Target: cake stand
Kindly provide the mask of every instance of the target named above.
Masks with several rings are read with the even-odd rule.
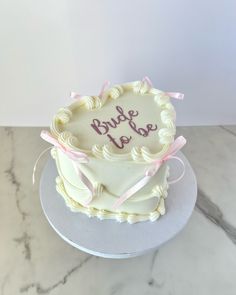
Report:
[[[153,222],[147,221],[134,224],[120,223],[114,220],[100,220],[96,217],[90,218],[81,213],[71,212],[69,208],[65,205],[64,199],[57,193],[55,186],[55,180],[57,172],[54,160],[50,157],[43,170],[40,182],[40,197],[41,203],[45,216],[52,227],[60,237],[73,246],[85,252],[98,256],[108,258],[127,258],[142,255],[150,251],[153,251],[172,238],[183,229],[191,215],[195,205],[197,193],[197,185],[195,176],[190,164],[183,154],[179,151],[178,156],[185,162],[186,172],[184,176],[178,183],[170,185],[168,197],[165,201],[166,209],[166,214]],[[172,178],[180,174],[180,168],[175,161],[169,161],[170,169]]]

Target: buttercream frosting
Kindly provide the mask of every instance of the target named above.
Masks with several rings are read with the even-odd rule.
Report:
[[[61,194],[69,208],[74,211],[84,213],[90,217],[96,216],[100,219],[114,219],[120,222],[126,221],[130,223],[147,220],[154,221],[165,213],[164,199],[167,198],[169,169],[167,163],[162,163],[155,174],[148,183],[130,196],[128,200],[120,204],[118,208],[114,208],[114,202],[131,186],[139,181],[157,160],[161,161],[162,157],[167,153],[174,140],[175,132],[175,111],[168,94],[151,86],[147,79],[118,85],[104,90],[99,96],[76,96],[75,100],[71,105],[59,109],[52,120],[51,133],[59,145],[52,149],[51,155],[55,160],[59,176],[56,180],[57,191]],[[78,162],[67,155],[66,150],[82,153],[87,159],[86,163]],[[93,187],[91,198],[91,191],[81,177],[82,174]]]

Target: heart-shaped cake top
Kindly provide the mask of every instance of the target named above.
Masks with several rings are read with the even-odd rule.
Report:
[[[84,152],[88,155],[113,161],[120,160],[143,162],[143,161],[150,162],[158,158],[165,153],[174,139],[175,131],[175,112],[169,96],[164,92],[154,88],[146,78],[142,80],[115,86],[103,91],[99,96],[78,96],[74,103],[65,108],[61,108],[54,117],[51,127],[51,131],[56,138],[62,143],[75,150]]]

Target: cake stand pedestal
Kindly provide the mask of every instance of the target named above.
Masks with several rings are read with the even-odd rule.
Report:
[[[55,188],[55,179],[57,175],[56,167],[53,159],[49,159],[44,168],[41,176],[40,187],[40,198],[42,207],[47,220],[60,237],[73,246],[85,252],[101,257],[118,259],[139,256],[156,249],[172,238],[183,229],[190,217],[195,205],[197,193],[197,185],[195,176],[190,164],[183,154],[179,151],[178,156],[185,162],[186,171],[185,176],[176,184],[170,185],[168,197],[165,201],[166,207],[166,215],[162,216],[156,221],[152,222],[148,221],[134,224],[120,223],[114,220],[100,220],[97,218],[88,218],[85,214],[71,212],[69,208],[65,205],[64,199],[58,194]],[[175,161],[169,161],[171,175],[171,179],[180,174],[180,168]]]

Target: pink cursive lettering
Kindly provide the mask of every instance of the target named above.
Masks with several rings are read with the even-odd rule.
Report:
[[[119,138],[120,142],[118,143],[116,139],[109,134],[107,134],[107,136],[110,140],[117,148],[122,149],[124,148],[124,145],[129,143],[132,138],[130,135],[130,137],[122,136]]]
[[[154,131],[158,129],[157,125],[150,124],[150,123],[145,125],[147,126],[143,127],[137,127],[136,123],[133,120],[133,118],[138,116],[139,112],[138,111],[130,110],[126,113],[124,111],[122,107],[120,106],[116,106],[116,111],[117,109],[118,114],[116,118],[112,118],[108,121],[101,121],[98,119],[93,119],[91,126],[99,135],[106,135],[109,139],[117,148],[121,149],[125,148],[123,147],[130,142],[132,138],[131,136],[129,137],[125,136],[121,136],[118,140],[111,136],[110,131],[110,129],[114,129],[118,127],[121,123],[121,122],[125,122],[127,121],[132,130],[141,136],[146,137],[148,136],[151,131]]]
[[[109,130],[109,128],[105,122],[102,122],[101,124],[100,120],[96,119],[93,119],[93,123],[91,125],[98,134],[102,135],[106,134]]]
[[[157,125],[148,124],[146,125],[146,129],[144,128],[137,128],[135,122],[131,121],[129,121],[129,124],[130,126],[135,132],[144,137],[147,137],[148,136],[150,131],[154,131],[157,130]]]

